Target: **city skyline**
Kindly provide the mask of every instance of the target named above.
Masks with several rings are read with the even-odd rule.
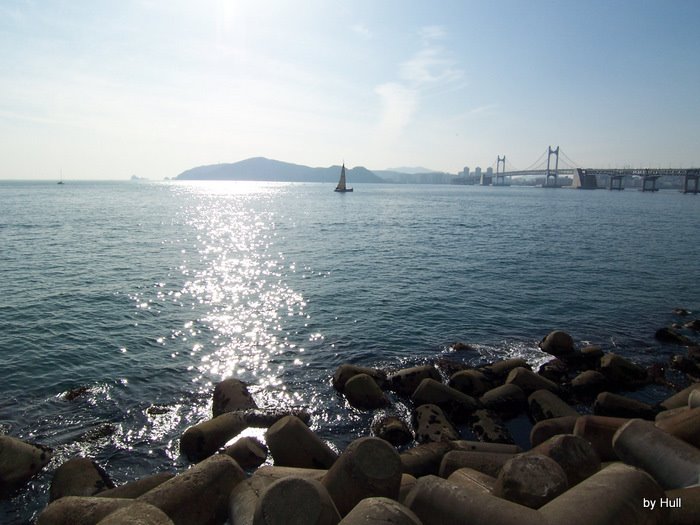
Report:
[[[700,4],[689,2],[532,2],[502,1],[487,3],[451,1],[405,5],[400,1],[306,2],[303,9],[290,1],[223,1],[158,3],[136,0],[117,4],[106,2],[5,2],[0,7],[0,65],[4,72],[0,92],[0,179],[57,179],[61,170],[65,179],[127,179],[133,175],[154,179],[170,178],[192,167],[261,156],[309,166],[349,165],[381,170],[397,166],[420,166],[457,175],[466,166],[490,167],[504,154],[513,168],[526,169],[549,146],[558,146],[583,167],[700,167],[700,68],[696,67],[700,49]]]

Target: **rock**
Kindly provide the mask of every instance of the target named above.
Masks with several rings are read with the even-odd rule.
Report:
[[[423,525],[444,525],[448,524],[483,525],[543,525],[543,520],[537,511],[497,497],[477,491],[467,490],[462,486],[434,476],[426,476],[419,479],[414,487],[407,497],[405,503],[418,517]]]
[[[675,355],[671,357],[670,364],[671,368],[682,372],[687,374],[696,375],[700,373],[700,367],[697,362],[689,357],[682,355]]]
[[[573,353],[574,351],[574,342],[572,337],[567,333],[563,331],[552,331],[539,343],[539,347],[545,352],[558,357]]]
[[[280,479],[265,488],[257,502],[254,514],[253,525],[337,525],[340,520],[338,511],[325,487],[318,481],[311,479],[292,476]]]
[[[544,389],[557,393],[561,390],[555,383],[535,373],[528,369],[521,367],[511,370],[506,379],[506,384],[513,384],[521,388],[525,394],[529,395],[530,394],[537,390]]]
[[[372,377],[363,373],[352,376],[345,384],[344,391],[346,398],[351,406],[361,409],[372,409],[379,408],[389,405],[389,400]]]
[[[600,470],[601,464],[600,458],[590,443],[581,437],[571,434],[555,435],[525,454],[534,453],[544,455],[555,461],[562,468],[566,475],[568,486],[572,487],[586,479]]]
[[[474,397],[479,397],[492,388],[492,384],[482,372],[472,369],[455,372],[449,379],[449,386],[467,395]]]
[[[608,392],[602,392],[597,397],[593,406],[593,411],[595,415],[624,418],[637,418],[653,420],[656,414],[656,409],[647,404],[637,400]]]
[[[563,401],[556,395],[548,390],[541,389],[534,392],[528,398],[530,417],[536,422],[551,418],[570,417],[575,417],[579,415],[576,410]]]
[[[473,415],[471,428],[480,441],[495,443],[514,444],[514,440],[509,431],[500,418],[495,412],[488,410],[476,410]]]
[[[361,366],[346,363],[339,366],[334,373],[332,380],[333,387],[338,391],[343,393],[348,380],[358,374],[366,374],[373,378],[379,387],[382,388],[387,384],[387,374],[383,371],[373,368]]]
[[[581,348],[580,352],[582,363],[585,368],[591,369],[595,369],[599,367],[600,362],[600,358],[603,358],[604,353],[601,347],[596,345],[589,345]]]
[[[684,308],[676,308],[671,312],[675,315],[680,316],[686,316],[690,315],[690,311]]]
[[[368,437],[358,439],[352,442],[328,471],[322,481],[332,498],[341,516],[348,514],[362,499],[369,497],[386,497],[396,500],[399,494],[402,470],[400,457],[394,448],[386,442],[377,438]]]
[[[457,440],[459,436],[456,430],[447,419],[438,405],[426,404],[417,407],[414,412],[416,433],[416,440],[421,443]]]
[[[553,436],[560,434],[569,434],[573,433],[575,424],[578,416],[565,416],[542,420],[536,423],[531,430],[530,435],[530,443],[533,448],[546,441]]]
[[[620,356],[613,353],[608,353],[601,358],[600,367],[600,372],[604,374],[616,387],[626,389],[636,388],[647,383],[648,379],[647,371],[642,367]]]
[[[163,472],[156,474],[150,475],[134,481],[128,482],[120,486],[102,491],[95,495],[95,497],[116,498],[134,499],[144,494],[164,482],[174,477],[174,474],[169,472]]]
[[[440,381],[440,375],[436,368],[431,365],[413,367],[401,370],[391,375],[388,379],[392,390],[401,395],[407,396],[411,396],[422,381],[427,378]]]
[[[43,469],[50,461],[53,455],[53,449],[44,446],[31,444],[10,436],[0,435],[0,500],[8,497],[11,493],[25,485],[32,477]]]
[[[222,414],[233,411],[244,409],[257,408],[257,405],[249,392],[245,383],[235,378],[229,378],[216,384],[213,396],[213,403],[212,410],[214,418]]]
[[[226,443],[249,426],[238,412],[226,412],[212,419],[200,423],[188,428],[183,434],[180,440],[180,451],[191,461],[195,462],[200,461],[210,456]]]
[[[395,416],[382,416],[375,421],[372,425],[372,433],[377,437],[386,441],[395,446],[401,446],[410,443],[413,439],[413,434],[405,421]]]
[[[340,521],[340,525],[422,525],[420,519],[409,509],[400,503],[384,497],[370,497],[362,500],[353,508],[347,516]]]
[[[683,326],[683,327],[697,332],[700,331],[700,319],[694,319],[694,320],[686,322]]]
[[[293,416],[287,416],[271,426],[265,434],[268,447],[276,465],[309,468],[329,468],[335,461],[337,457],[336,453],[316,435],[299,419]]]
[[[613,448],[618,457],[628,464],[641,468],[650,474],[662,488],[667,489],[682,488],[700,483],[700,450],[693,446],[655,427],[653,423],[638,419],[632,419],[619,428],[613,438]]]
[[[566,474],[557,462],[546,456],[534,453],[516,456],[504,464],[498,476],[493,489],[494,495],[531,508],[536,509],[547,503],[566,491],[568,487]]]
[[[172,520],[161,510],[151,505],[140,502],[135,502],[130,505],[119,509],[113,512],[103,519],[98,522],[97,525],[173,525]]]
[[[666,523],[666,509],[660,509],[658,502],[654,510],[644,507],[643,501],[660,501],[665,494],[649,475],[638,469],[619,463],[614,463],[588,478],[539,509],[544,523],[555,524],[580,525],[654,525]]]
[[[224,449],[222,453],[234,459],[242,469],[246,470],[255,469],[264,463],[267,457],[268,450],[266,446],[257,439],[250,436],[245,436],[238,440],[234,443]]]
[[[668,327],[664,327],[656,331],[654,337],[659,341],[665,343],[674,344],[682,346],[691,346],[694,344],[692,340],[687,337],[682,335],[678,333],[674,330]]]
[[[76,457],[65,462],[55,470],[51,483],[49,493],[49,501],[51,502],[66,496],[93,496],[107,489],[111,489],[115,487],[113,483],[105,471],[98,464],[91,460],[86,458]]]
[[[464,422],[477,407],[477,403],[475,399],[435,380],[427,378],[421,382],[412,395],[412,400],[416,406],[427,404],[433,404],[439,406],[454,422]]]
[[[482,395],[479,401],[484,408],[496,412],[507,419],[514,417],[526,407],[527,403],[527,399],[522,389],[516,385],[511,383],[505,384],[490,390]]]
[[[206,459],[193,467],[154,488],[135,500],[155,506],[167,514],[175,525],[211,525],[223,523],[227,517],[229,496],[236,485],[245,479],[245,473],[235,461],[226,455],[217,455]]]

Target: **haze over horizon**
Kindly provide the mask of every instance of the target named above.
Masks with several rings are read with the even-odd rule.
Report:
[[[476,2],[453,0],[434,2],[307,1],[303,4],[282,0],[247,1],[153,2],[149,0],[113,1],[11,1],[0,3],[0,179],[57,179],[61,170],[65,179],[127,179],[133,175],[155,179],[174,176],[195,166],[234,162],[258,156],[315,167],[341,164],[383,171],[393,166],[423,166],[448,173],[494,165],[497,155],[506,155],[510,167],[526,169],[552,144],[583,167],[700,167],[700,31],[700,2],[515,1]]]

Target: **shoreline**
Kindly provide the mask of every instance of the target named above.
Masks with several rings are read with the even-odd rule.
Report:
[[[534,509],[546,507],[592,476],[637,476],[639,463],[644,464],[659,451],[622,451],[625,436],[654,431],[675,440],[661,452],[675,458],[678,442],[697,452],[700,423],[700,393],[693,394],[700,368],[700,350],[694,341],[673,327],[657,331],[656,340],[688,348],[685,355],[675,354],[668,365],[683,373],[692,386],[652,406],[628,395],[651,384],[671,386],[665,378],[665,371],[654,365],[648,369],[592,345],[577,349],[568,333],[557,331],[548,334],[538,346],[553,357],[535,372],[523,359],[507,359],[474,369],[453,358],[474,351],[468,344],[457,343],[449,356],[439,356],[436,363],[389,372],[350,364],[339,365],[332,377],[333,388],[355,409],[376,414],[371,429],[366,429],[366,437],[353,440],[343,452],[332,449],[309,429],[309,414],[302,410],[267,410],[258,408],[245,383],[233,378],[222,381],[214,388],[212,418],[192,425],[180,436],[180,451],[194,466],[180,473],[159,473],[115,488],[107,473],[90,459],[71,458],[54,471],[49,506],[40,513],[39,523],[60,523],[46,520],[56,508],[85,505],[95,498],[110,500],[114,491],[137,490],[136,500],[158,488],[182,484],[192,471],[221,461],[220,456],[233,457],[234,471],[244,472],[235,485],[250,488],[261,477],[267,481],[255,490],[261,493],[292,474],[305,480],[308,472],[283,469],[312,469],[323,487],[325,478],[353,447],[366,447],[381,455],[385,443],[400,459],[399,475],[412,477],[402,489],[403,499],[390,491],[391,500],[400,505],[420,499],[419,490],[455,491],[442,482],[461,476],[489,497]],[[530,486],[532,473],[546,467],[545,486],[561,473],[538,457],[544,455],[557,462],[557,456],[583,456],[588,475],[575,483],[568,479],[564,489],[548,500],[525,504],[507,491],[506,472],[523,470]],[[677,506],[659,504],[664,495],[647,498],[655,512],[687,512],[695,490],[663,501],[680,502]],[[25,483],[50,462],[50,450],[26,444],[28,461],[42,466],[34,472],[25,472]],[[395,412],[387,393],[414,408],[410,421]],[[264,443],[254,437],[235,438],[248,428],[266,428]],[[669,491],[664,474],[651,472],[651,482]],[[186,523],[224,523],[220,517],[235,511],[219,511],[215,521],[194,521]],[[620,460],[634,467],[634,471],[619,471]],[[370,493],[340,513],[345,515]],[[176,504],[179,513],[190,504]],[[527,433],[530,443],[523,443],[523,435]],[[5,447],[12,438],[3,436]],[[691,490],[676,485],[672,489]],[[21,491],[21,483],[13,491]]]

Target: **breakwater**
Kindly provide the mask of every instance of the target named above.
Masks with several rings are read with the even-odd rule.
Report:
[[[347,403],[346,410],[374,412],[373,426],[340,451],[318,436],[308,413],[298,408],[282,410],[260,407],[244,382],[232,377],[216,384],[211,395],[211,417],[193,424],[179,437],[179,450],[192,466],[179,472],[160,472],[115,487],[107,471],[91,458],[73,457],[55,468],[49,490],[50,503],[39,515],[37,525],[142,523],[171,524],[376,523],[430,524],[435,523],[596,523],[692,523],[700,504],[700,349],[694,339],[700,320],[690,320],[656,331],[656,338],[679,349],[669,362],[647,367],[593,345],[578,346],[567,332],[555,331],[545,336],[538,346],[552,358],[534,371],[524,359],[505,359],[474,368],[459,358],[475,350],[465,343],[454,344],[453,354],[434,363],[387,371],[348,363],[339,366],[328,380]],[[51,450],[3,435],[0,450],[4,496],[20,490],[51,458]],[[634,392],[652,385],[663,387],[671,394],[651,405],[634,398]],[[674,393],[664,368],[675,368],[689,385]],[[528,444],[517,444],[509,429],[521,427],[528,421]],[[393,407],[397,398],[411,407],[410,417],[403,417]],[[244,434],[249,427],[266,429],[257,438]]]

